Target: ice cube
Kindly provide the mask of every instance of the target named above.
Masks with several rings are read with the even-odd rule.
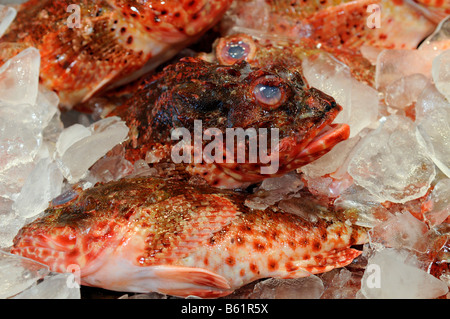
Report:
[[[450,108],[446,107],[438,107],[431,111],[418,122],[416,134],[417,139],[422,146],[428,151],[428,154],[441,171],[448,177],[450,177]]]
[[[423,74],[427,79],[431,79],[431,73],[433,60],[441,51],[418,50],[388,49],[384,50],[378,55],[375,80],[376,84],[376,88],[380,91],[384,91],[387,86],[403,77],[414,74]]]
[[[380,204],[383,200],[362,187],[357,185],[353,185],[347,189],[333,202],[336,208],[343,211],[345,217],[354,224],[359,226],[371,228],[390,218],[391,214],[387,209]]]
[[[420,50],[445,50],[450,49],[450,16],[441,21],[434,32],[424,41],[422,43],[419,47]]]
[[[319,299],[324,291],[324,286],[322,280],[316,276],[310,275],[311,276],[294,279],[279,279],[273,278],[262,281],[256,284],[252,293],[247,297],[250,299]]]
[[[18,232],[25,224],[26,220],[15,213],[12,208],[14,201],[4,197],[0,196],[0,248],[6,249],[11,246],[12,246],[14,237],[16,236]]]
[[[69,142],[64,145],[70,145],[63,153],[58,160],[61,170],[70,183],[75,183],[87,175],[89,168],[115,146],[126,140],[129,130],[125,123],[117,117],[111,117],[94,123],[89,127],[91,134],[80,139],[74,143]]]
[[[427,225],[416,218],[407,211],[393,215],[386,221],[376,226],[370,230],[370,242],[373,247],[383,248],[385,247],[401,249],[401,248],[419,251],[420,252],[425,252],[422,241],[421,240],[428,231]]]
[[[11,297],[23,291],[33,285],[35,282],[49,274],[49,268],[45,265],[36,262],[30,259],[24,258],[23,257],[0,251],[0,299]]]
[[[1,38],[12,22],[15,18],[17,14],[17,10],[12,7],[1,5],[0,6],[0,38]]]
[[[438,225],[445,221],[450,215],[450,179],[446,178],[437,182],[430,195],[429,201],[431,205],[431,209],[425,214],[425,218],[429,223],[431,228]]]
[[[68,273],[60,274],[52,273],[44,278],[44,280],[13,297],[12,299],[80,299],[81,296],[80,291],[80,287],[72,285],[70,281],[73,274]]]
[[[450,48],[449,50],[444,51],[438,56],[433,60],[432,69],[432,77],[436,87],[450,102]]]
[[[428,113],[438,108],[450,108],[450,102],[446,100],[446,98],[438,91],[433,83],[429,83],[422,92],[418,99],[416,103],[415,108],[416,122],[427,116]]]
[[[346,65],[339,61],[329,54],[318,54],[320,55],[305,59],[302,64],[304,75],[309,85],[316,88],[333,97],[339,105],[343,106],[343,111],[335,118],[335,123],[345,123],[349,125],[351,130],[350,134],[350,138],[355,136],[365,128],[370,126],[378,119],[378,109],[379,103],[378,92],[369,86],[358,81],[351,75],[350,70]]]
[[[430,299],[440,297],[448,292],[448,286],[442,281],[429,274],[425,271],[417,267],[417,262],[412,255],[407,252],[388,248],[380,251],[376,251],[370,258],[365,272],[362,279],[361,293],[368,299],[396,299],[400,298],[405,299]]]
[[[245,205],[251,208],[258,209],[266,209],[267,207],[276,203],[283,199],[288,199],[295,195],[297,192],[303,188],[303,183],[299,175],[294,172],[289,173],[280,177],[271,178],[264,180],[259,188],[255,192],[255,193],[248,197],[246,201],[245,200]]]
[[[408,106],[417,101],[418,98],[426,86],[428,85],[429,81],[423,74],[412,74],[401,78],[393,82],[386,87],[385,92],[385,100],[388,105],[396,108],[403,109]]]
[[[35,168],[29,175],[27,180],[13,206],[14,211],[19,215],[25,218],[29,218],[37,215],[42,212],[47,208],[50,201],[61,193],[63,181],[63,177],[57,165],[49,158],[43,158],[37,163]]]
[[[322,177],[312,177],[305,175],[304,178],[306,182],[308,188],[313,194],[321,196],[325,196],[331,198],[336,198],[342,193],[349,187],[353,185],[353,181],[352,177],[348,174],[347,174],[338,179],[326,176]]]
[[[31,47],[24,50],[9,60],[2,66],[0,68],[0,100],[5,103],[14,104],[24,104],[35,105],[38,94],[40,63],[40,56],[39,51],[35,48]]]
[[[94,179],[98,182],[107,183],[105,182],[115,181],[129,175],[134,172],[134,165],[128,161],[121,155],[117,155],[110,157],[105,157],[101,159],[90,169],[90,173]]]
[[[428,151],[417,141],[413,122],[407,117],[393,115],[386,118],[384,123],[377,129],[368,135],[357,145],[357,149],[350,161],[348,171],[353,178],[355,183],[365,188],[371,193],[385,201],[390,201],[396,203],[403,203],[424,196],[428,190],[436,174],[435,165],[428,155]]]
[[[360,139],[359,135],[352,138],[346,140],[338,144],[330,151],[317,160],[316,160],[309,164],[302,167],[301,171],[310,177],[318,177],[333,173],[337,171],[339,167],[343,165],[348,156]]]
[[[60,135],[56,144],[56,150],[59,157],[63,156],[66,151],[73,145],[79,141],[92,135],[92,133],[90,129],[80,124],[75,124],[65,129],[64,129]]]
[[[353,273],[345,268],[340,269],[335,269],[330,272],[321,275],[320,277],[324,283],[325,289],[324,293],[321,297],[321,299],[355,299],[360,288],[361,282],[361,275]]]

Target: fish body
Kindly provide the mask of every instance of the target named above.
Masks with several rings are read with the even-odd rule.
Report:
[[[191,1],[181,0],[177,1],[97,0],[79,0],[75,5],[69,0],[30,0],[20,7],[15,20],[0,41],[19,43],[38,48],[41,54],[41,71],[40,75],[42,84],[58,93],[63,107],[69,108],[87,100],[95,94],[107,88],[133,80],[171,58],[185,47],[194,42],[220,19],[230,4],[231,0],[204,1],[200,0]]]
[[[342,109],[333,98],[313,88],[308,87],[301,74],[300,66],[279,62],[262,67],[252,67],[245,61],[231,65],[222,65],[205,61],[199,58],[184,58],[177,63],[168,66],[158,74],[144,79],[135,93],[124,105],[110,114],[121,117],[130,129],[129,140],[126,145],[127,151],[127,159],[134,162],[140,159],[148,159],[150,154],[157,154],[158,159],[152,161],[173,160],[173,152],[184,140],[174,139],[172,134],[175,129],[187,129],[190,138],[189,145],[194,145],[195,138],[196,123],[201,123],[204,131],[211,129],[218,130],[222,139],[215,142],[221,146],[223,155],[205,155],[198,160],[189,159],[187,168],[192,175],[199,175],[214,187],[235,188],[247,183],[256,183],[266,178],[285,174],[318,158],[327,152],[338,143],[349,137],[349,127],[345,124],[332,124],[333,120]],[[245,132],[252,129],[255,134],[241,143],[227,144],[227,135],[237,132],[233,129],[239,129]],[[261,159],[261,139],[266,139],[267,154],[273,160],[268,164]],[[209,141],[203,137],[200,147],[204,150],[214,138],[210,137]],[[260,169],[273,163],[273,171],[265,173]],[[239,149],[245,150],[245,158],[237,159]],[[276,131],[279,139],[273,139],[270,133]],[[196,150],[192,148],[185,151],[194,156]],[[267,135],[260,133],[265,128]],[[252,154],[257,158],[250,160]]]
[[[311,0],[304,1],[278,0],[269,1],[260,0],[236,0],[221,23],[222,35],[229,35],[237,33],[245,33],[257,36],[286,41],[296,41],[303,38],[309,38],[331,47],[359,49],[362,45],[370,45],[378,48],[395,49],[414,49],[428,35],[433,31],[437,23],[436,19],[429,19],[430,15],[437,8],[430,6],[423,6],[411,0]],[[423,3],[428,0],[418,0]],[[443,5],[438,8],[442,10]]]
[[[80,267],[82,284],[113,290],[133,292],[158,292],[178,296],[194,295],[207,298],[225,296],[249,282],[265,277],[286,278],[296,278],[324,272],[347,265],[362,252],[350,247],[364,243],[367,239],[365,230],[338,220],[335,216],[328,219],[319,218],[313,222],[273,207],[262,210],[251,209],[244,205],[245,194],[163,179],[147,177],[143,178],[132,178],[100,185],[71,196],[64,196],[64,202],[57,199],[41,218],[23,228],[15,238],[12,253],[34,259],[47,265],[54,271],[65,272],[75,266]]]

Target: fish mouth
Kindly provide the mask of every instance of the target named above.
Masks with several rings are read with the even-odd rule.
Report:
[[[10,251],[10,253],[34,260],[35,261],[47,265],[51,271],[60,272],[66,272],[66,258],[73,248],[64,245],[60,242],[54,240],[49,236],[43,234],[35,235],[22,235],[19,233],[14,240],[14,244]]]
[[[307,145],[297,156],[295,160],[297,164],[302,166],[307,164],[316,160],[327,153],[335,146],[339,143],[348,139],[350,135],[350,129],[349,125],[345,124],[331,124],[325,126]],[[303,161],[305,163],[301,165]]]

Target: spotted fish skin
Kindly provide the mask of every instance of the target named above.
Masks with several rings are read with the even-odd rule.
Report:
[[[182,49],[195,41],[219,20],[231,3],[231,0],[215,0],[211,1],[197,0],[158,1],[150,0],[139,1],[135,0],[82,0],[75,3],[79,9],[79,20],[76,16],[76,9],[70,9],[74,2],[70,0],[30,0],[20,7],[16,18],[0,42],[15,42],[38,48],[41,54],[41,83],[59,94],[62,107],[69,108],[87,100],[92,96],[104,89],[130,81],[170,59]]]
[[[361,253],[350,246],[364,243],[367,239],[365,230],[348,224],[334,217],[311,222],[273,207],[262,210],[253,210],[244,205],[246,194],[156,178],[129,178],[128,179],[100,185],[70,197],[70,202],[49,208],[41,218],[23,228],[15,238],[12,253],[31,258],[48,265],[54,271],[65,272],[72,264],[81,268],[81,280],[83,284],[117,291],[144,292],[154,291],[179,296],[193,295],[210,298],[228,295],[246,283],[265,277],[286,278],[296,278],[328,271],[348,264]]]

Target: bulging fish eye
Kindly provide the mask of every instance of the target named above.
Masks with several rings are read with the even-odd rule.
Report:
[[[233,36],[227,37],[220,39],[216,47],[216,53],[219,63],[226,65],[231,65],[239,61],[249,61],[254,57],[256,50],[255,44],[251,38],[245,35],[235,35]]]
[[[255,98],[263,108],[268,110],[272,110],[277,108],[285,102],[287,94],[286,86],[281,78],[276,76],[270,75],[259,78],[255,81],[253,85],[253,95]]]

